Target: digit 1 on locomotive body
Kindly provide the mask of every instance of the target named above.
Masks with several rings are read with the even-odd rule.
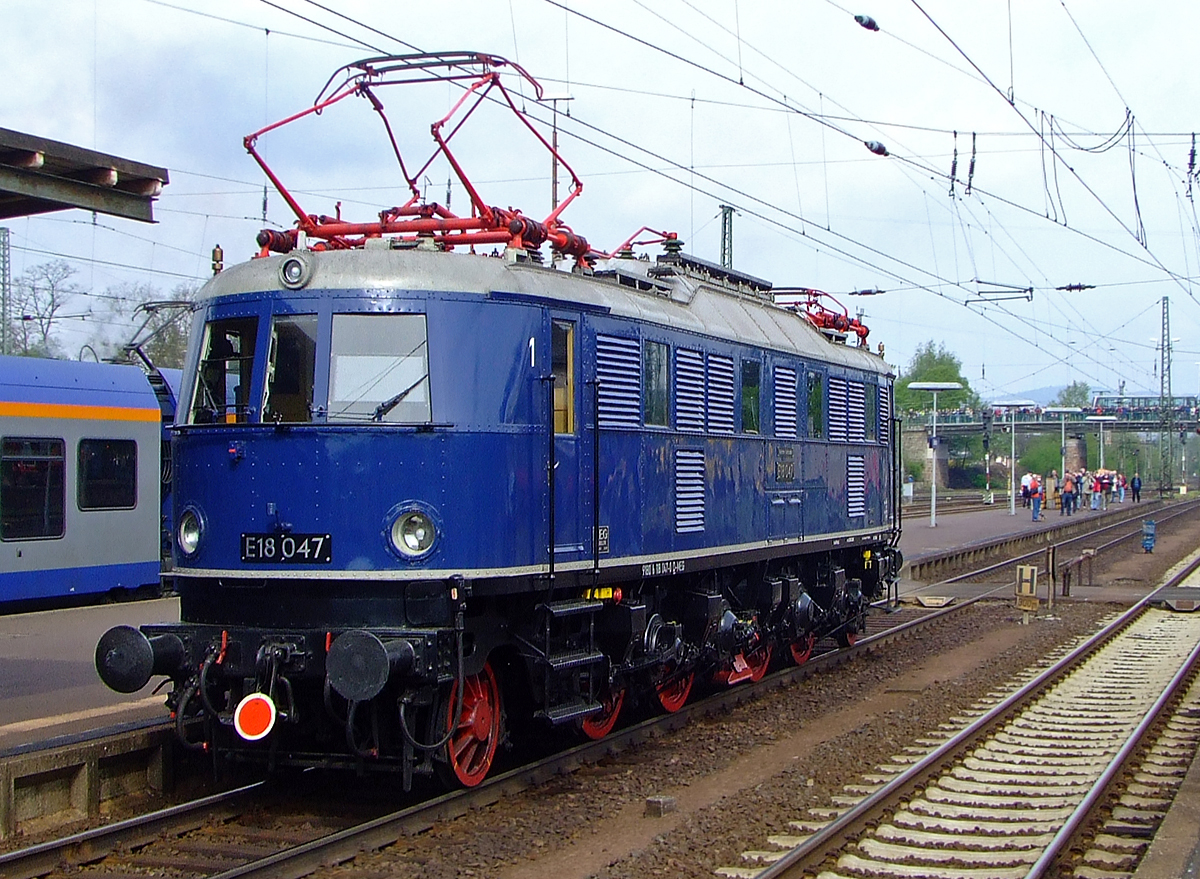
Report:
[[[531,78],[510,61],[476,52],[374,58],[343,69],[309,112],[325,111],[348,95],[369,97],[384,84],[462,80],[464,101],[433,127],[436,155],[446,156],[473,200],[469,217],[427,202],[401,162],[413,198],[364,224],[309,214],[277,183],[298,217],[295,230],[259,234],[260,256],[217,274],[200,293],[173,439],[174,569],[181,621],[109,631],[97,649],[97,668],[109,686],[130,693],[163,674],[175,683],[167,700],[188,743],[239,759],[388,771],[435,774],[450,785],[479,785],[507,744],[547,724],[602,738],[634,702],[675,712],[698,690],[760,679],[773,663],[805,660],[821,637],[851,645],[863,631],[868,607],[899,576],[898,508],[891,368],[866,346],[867,329],[809,289],[784,299],[768,282],[687,255],[677,235],[643,229],[609,253],[597,250],[559,219],[582,187],[574,173],[571,194],[544,221],[486,205],[453,161],[441,128],[470,101],[508,97],[500,74]],[[246,138],[246,147],[275,181],[256,144],[271,127]],[[572,268],[543,264],[542,244]],[[635,255],[647,245],[662,245],[654,261]]]

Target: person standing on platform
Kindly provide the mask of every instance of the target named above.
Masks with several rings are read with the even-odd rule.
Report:
[[[1134,476],[1130,482],[1130,486],[1132,497],[1132,501],[1136,503],[1140,503],[1140,493],[1142,485],[1142,481],[1139,474],[1136,471]]]
[[[1117,473],[1116,482],[1118,499],[1118,503],[1124,503],[1126,494],[1127,482],[1125,475],[1122,473]]]
[[[1085,469],[1079,473],[1078,482],[1083,498],[1085,508],[1092,508],[1092,479],[1089,473]]]
[[[1032,475],[1030,482],[1029,489],[1032,508],[1032,521],[1037,522],[1041,517],[1041,511],[1044,494],[1044,489],[1040,477],[1036,475]]]
[[[1073,475],[1068,471],[1064,473],[1062,484],[1060,512],[1060,516],[1065,515],[1070,516],[1072,513],[1072,506],[1075,494],[1075,483]]]

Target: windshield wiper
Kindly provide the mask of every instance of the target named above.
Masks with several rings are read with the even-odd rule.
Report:
[[[414,390],[424,382],[428,377],[428,373],[426,373],[409,386],[389,399],[379,404],[375,409],[372,418],[373,421],[379,422]]]

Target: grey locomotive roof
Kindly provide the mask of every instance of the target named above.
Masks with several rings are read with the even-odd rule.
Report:
[[[257,259],[232,267],[212,279],[199,293],[200,300],[234,294],[284,290],[278,269],[288,257],[297,256],[310,264],[311,276],[304,288],[315,292],[327,290],[381,291],[404,290],[518,294],[609,309],[614,314],[708,336],[747,343],[868,371],[892,375],[891,366],[868,349],[830,342],[800,314],[769,302],[762,294],[709,280],[685,271],[663,274],[663,267],[638,259],[609,259],[597,265],[595,275],[576,274],[495,257],[410,249],[380,248],[334,251],[295,251],[291,254]]]

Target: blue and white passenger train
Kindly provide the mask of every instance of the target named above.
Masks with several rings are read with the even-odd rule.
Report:
[[[635,258],[629,246],[602,255],[560,224],[477,205],[470,219],[417,203],[413,202],[361,227],[302,214],[298,231],[260,234],[261,257],[218,274],[200,293],[174,435],[174,576],[181,603],[180,622],[111,630],[97,646],[97,670],[114,690],[135,692],[159,674],[175,681],[167,702],[180,719],[205,714],[205,745],[232,758],[297,765],[335,765],[436,773],[451,784],[476,785],[489,773],[499,745],[538,724],[573,725],[592,738],[608,734],[626,702],[653,700],[669,711],[682,707],[696,681],[723,687],[763,676],[773,659],[805,660],[819,636],[854,641],[871,599],[882,595],[898,574],[897,446],[891,410],[892,369],[875,353],[845,343],[845,331],[773,302],[769,283],[687,256],[671,234],[656,261]],[[540,242],[578,259],[571,273],[540,264]],[[376,59],[353,82],[358,94],[369,91],[382,61],[416,68],[418,60]],[[498,242],[496,257],[450,251],[457,245]],[[484,57],[491,84],[503,59]]]
[[[0,610],[20,609],[38,603],[85,600],[105,594],[128,594],[159,590],[163,549],[163,522],[169,495],[169,451],[164,442],[163,423],[175,418],[171,371],[154,371],[149,377],[138,367],[18,357],[0,357]]]

